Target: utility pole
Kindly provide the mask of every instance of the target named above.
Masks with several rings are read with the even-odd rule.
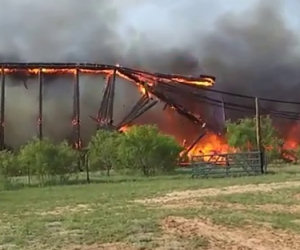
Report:
[[[260,111],[259,104],[259,100],[256,96],[255,101],[256,119],[256,134],[257,148],[260,154],[261,170],[262,175],[264,172],[264,151],[261,140],[261,126]]]

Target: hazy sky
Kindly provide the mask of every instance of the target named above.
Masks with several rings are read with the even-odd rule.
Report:
[[[114,51],[121,47],[123,48],[127,45],[130,49],[141,44],[151,44],[152,48],[160,49],[176,47],[189,47],[191,43],[195,44],[195,40],[201,42],[201,36],[194,39],[193,35],[212,30],[216,21],[225,16],[243,15],[246,20],[250,20],[249,16],[254,15],[251,11],[258,2],[268,2],[282,8],[281,12],[289,27],[296,29],[300,29],[298,10],[300,10],[300,0],[294,0],[53,0],[49,1],[37,0],[0,0],[0,57],[4,55],[7,59],[12,53],[24,60],[68,60],[69,58],[89,60],[97,60],[95,55],[111,53],[110,57],[120,57],[120,52],[114,55]],[[104,60],[109,61],[107,55]]]
[[[175,37],[179,33],[184,33],[184,30],[188,30],[193,29],[206,31],[212,28],[215,21],[222,15],[227,14],[229,15],[242,13],[261,1],[261,0],[177,0],[154,0],[150,1],[144,0],[139,1],[129,0],[122,1],[132,3],[125,6],[127,6],[122,13],[124,25],[120,27],[132,26],[141,31],[158,34],[170,38],[170,36]],[[299,15],[300,5],[300,0],[286,0],[282,1],[274,0],[269,0],[269,1],[282,6],[282,14],[290,27],[294,29],[300,29],[300,19]],[[190,23],[192,19],[195,23]],[[173,23],[176,23],[176,27],[174,27]],[[267,2],[268,0],[262,0],[263,1]]]

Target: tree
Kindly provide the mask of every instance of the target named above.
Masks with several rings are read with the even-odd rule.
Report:
[[[101,129],[97,131],[96,135],[92,137],[88,147],[89,161],[90,166],[91,170],[105,170],[108,176],[110,175],[110,170],[117,164],[118,158],[118,151],[119,139],[122,135],[115,131],[110,131]]]
[[[251,150],[256,148],[256,122],[255,118],[244,118],[246,119],[241,119],[236,122],[229,121],[226,123],[226,127],[227,131],[226,136],[228,140],[229,145],[243,151]],[[272,123],[271,117],[267,116],[261,116],[261,125],[262,145],[267,153],[268,153],[269,157],[273,159],[280,156],[281,148],[283,144],[283,140],[279,138],[278,134]]]
[[[15,156],[12,152],[8,151],[0,151],[0,174],[6,178],[13,176],[16,176],[20,174],[19,170],[16,163]]]
[[[156,126],[148,125],[143,126],[135,126],[131,127],[129,131],[124,134],[121,141],[118,151],[119,159],[121,163],[121,167],[135,171],[141,171],[145,176],[153,175],[158,172],[169,172],[173,170],[175,166],[180,152],[181,152],[182,148],[176,141],[173,137],[161,134]]]
[[[41,140],[35,139],[27,144],[21,148],[18,157],[18,163],[22,166],[23,172],[27,172],[30,181],[30,176],[35,175],[39,178],[41,184],[43,184],[45,179],[51,177],[59,176],[61,181],[65,180],[68,174],[75,172],[78,158],[77,159],[77,154],[65,141],[57,145],[53,144],[50,140],[46,139]]]
[[[0,190],[3,189],[5,189],[7,185],[9,182],[9,177],[13,176],[13,175],[17,174],[17,171],[15,158],[14,154],[8,151],[0,151]]]

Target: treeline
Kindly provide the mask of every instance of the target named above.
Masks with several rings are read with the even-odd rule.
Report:
[[[272,162],[280,160],[296,163],[299,158],[300,160],[300,148],[288,149],[284,149],[284,141],[272,123],[272,119],[268,116],[261,116],[261,140],[262,146],[269,162]],[[239,151],[245,152],[246,151],[252,151],[257,150],[256,133],[256,118],[244,118],[236,121],[230,121],[230,120],[226,122],[226,135],[228,144],[232,147]]]
[[[145,125],[147,126],[133,126],[127,133],[120,133],[115,131],[99,130],[92,138],[84,153],[86,161],[82,160],[82,152],[75,150],[65,142],[59,144],[55,144],[48,139],[39,140],[35,138],[27,144],[23,146],[16,152],[4,151],[0,152],[0,184],[4,185],[10,182],[14,178],[18,177],[27,178],[27,182],[30,184],[33,177],[37,180],[39,185],[55,182],[65,183],[73,175],[79,174],[80,171],[105,172],[107,176],[113,171],[122,174],[138,174],[148,176],[172,172],[176,165],[177,160],[182,148],[174,138],[160,133],[156,126]],[[77,166],[81,165],[81,169]]]

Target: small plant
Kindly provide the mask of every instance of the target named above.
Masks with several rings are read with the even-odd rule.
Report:
[[[35,175],[37,176],[41,184],[44,184],[45,180],[50,178],[52,179],[59,175],[61,182],[67,179],[68,175],[76,171],[76,166],[78,158],[76,153],[67,143],[63,142],[57,145],[53,144],[52,142],[47,139],[42,140],[34,139],[22,148],[21,149],[18,156],[18,162],[22,167],[22,171],[27,174],[30,181],[30,176]]]
[[[93,136],[89,144],[89,162],[91,170],[105,170],[108,177],[112,168],[117,165],[118,159],[118,154],[119,138],[123,135],[117,132],[104,130],[100,129],[102,130],[98,130],[95,136]]]
[[[16,163],[14,154],[8,151],[0,151],[0,190],[3,189],[5,189],[7,185],[10,181],[9,179],[10,177],[18,174],[18,170],[16,166]]]
[[[15,159],[14,154],[8,151],[0,151],[0,173],[4,176],[9,177],[7,176],[17,175],[17,173],[14,173],[15,167]]]
[[[129,169],[135,172],[137,171],[141,172],[146,176],[173,171],[176,165],[176,162],[182,149],[173,137],[161,134],[156,126],[148,125],[144,126],[132,126],[129,131],[125,133],[118,148],[118,153],[120,164],[119,166]]]

